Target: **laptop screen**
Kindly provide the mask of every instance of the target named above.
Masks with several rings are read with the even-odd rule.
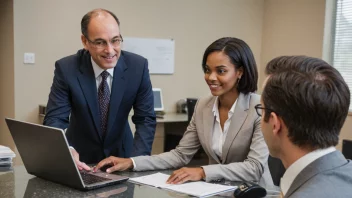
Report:
[[[164,109],[162,97],[162,92],[160,88],[153,88],[154,102],[154,110],[157,111],[163,111]]]

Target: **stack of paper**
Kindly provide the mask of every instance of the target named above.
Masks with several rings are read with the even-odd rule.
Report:
[[[194,182],[190,182],[182,184],[166,184],[167,179],[171,176],[166,174],[160,173],[155,173],[157,174],[153,174],[145,176],[133,178],[130,178],[129,181],[136,183],[148,185],[169,190],[187,194],[194,196],[201,197],[205,197],[229,191],[234,190],[238,187],[234,186],[228,186],[217,184],[213,184],[200,181]]]
[[[0,145],[0,167],[11,167],[12,165],[12,159],[16,156],[15,154],[10,148]]]

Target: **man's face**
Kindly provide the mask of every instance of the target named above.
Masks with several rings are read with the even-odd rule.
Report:
[[[121,52],[121,47],[120,42],[121,38],[120,34],[119,27],[115,19],[109,14],[104,13],[96,16],[92,16],[92,17],[88,25],[88,38],[82,35],[81,39],[84,46],[86,50],[88,50],[92,57],[95,63],[100,67],[105,70],[107,69],[114,68],[116,65]]]
[[[276,157],[278,157],[278,152],[280,148],[279,145],[279,140],[275,134],[274,131],[273,122],[275,122],[273,117],[271,116],[269,116],[269,118],[268,122],[264,121],[266,111],[263,109],[262,111],[261,126],[262,131],[264,138],[265,141],[267,145],[271,156]],[[264,109],[265,108],[263,101],[261,99],[261,104]]]

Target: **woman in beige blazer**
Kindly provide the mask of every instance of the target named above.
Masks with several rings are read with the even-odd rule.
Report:
[[[192,119],[178,146],[169,152],[151,156],[141,156],[128,159],[113,157],[106,158],[97,165],[96,170],[105,165],[114,165],[106,170],[109,172],[132,168],[136,171],[162,169],[179,168],[188,164],[201,145],[209,158],[209,165],[193,168],[182,168],[173,172],[168,181],[170,183],[182,183],[190,180],[195,181],[203,179],[207,181],[222,179],[234,181],[251,181],[258,182],[263,185],[271,185],[272,181],[267,163],[269,153],[261,131],[260,120],[254,108],[255,105],[260,103],[260,96],[254,93],[257,89],[258,72],[255,60],[251,50],[245,42],[239,39],[226,37],[216,40],[206,50],[204,54],[202,64],[205,79],[213,96],[201,99],[197,102]]]

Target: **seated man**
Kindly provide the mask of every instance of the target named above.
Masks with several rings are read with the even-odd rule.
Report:
[[[261,104],[256,106],[257,113],[263,117],[261,122],[263,134],[271,155],[281,159],[286,169],[280,185],[284,197],[352,197],[352,163],[333,147],[338,144],[339,134],[347,116],[350,103],[350,90],[338,71],[327,63],[319,59],[302,56],[289,56],[277,58],[268,63],[266,70],[268,75],[262,95]]]

